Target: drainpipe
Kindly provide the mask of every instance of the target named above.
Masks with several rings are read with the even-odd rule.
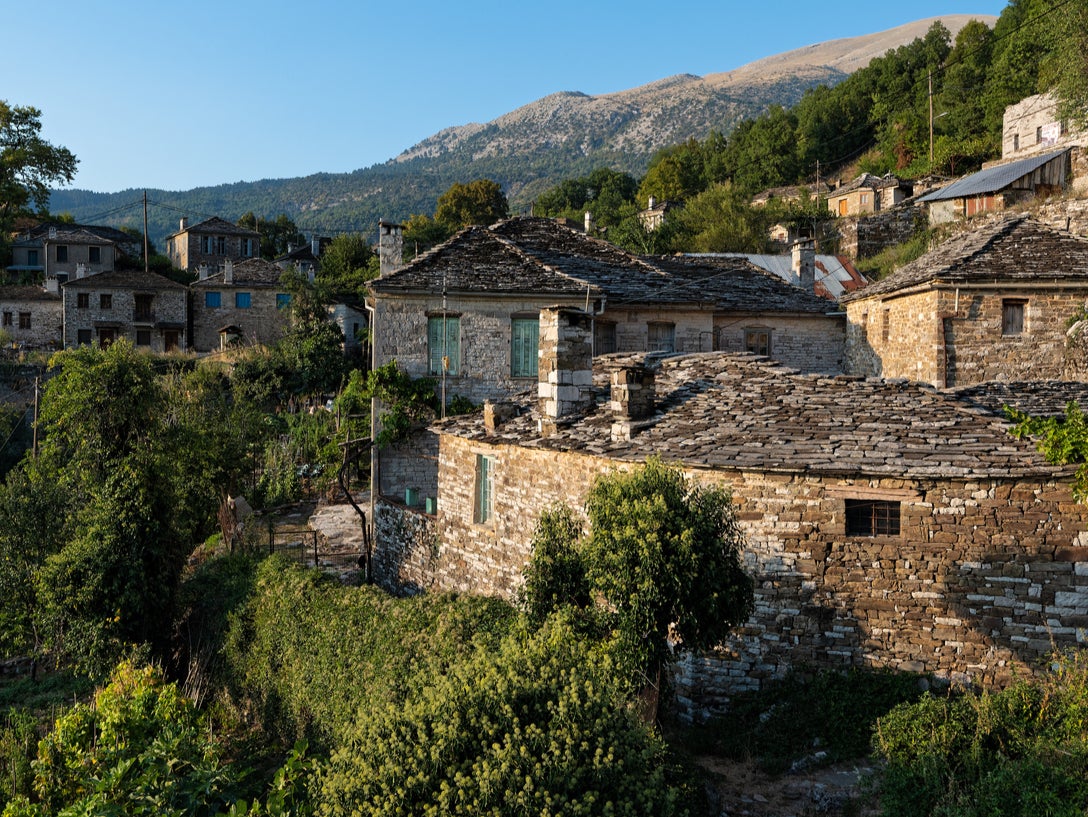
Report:
[[[376,533],[376,493],[380,475],[379,462],[379,449],[376,444],[377,424],[376,414],[378,406],[376,397],[372,397],[370,411],[371,460],[370,473],[371,488],[370,493],[370,512],[369,523],[371,531],[371,546],[376,549],[377,544]],[[371,371],[376,368],[377,352],[377,333],[376,306],[372,306],[364,300],[364,307],[370,315]]]

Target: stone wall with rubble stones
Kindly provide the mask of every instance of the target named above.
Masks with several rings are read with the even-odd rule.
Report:
[[[769,330],[771,334],[769,357],[785,365],[806,373],[838,374],[843,372],[846,322],[844,317],[830,318],[826,316],[746,318],[719,316],[714,320],[717,344],[714,351],[746,352],[746,333],[751,330]],[[836,308],[829,301],[829,312]]]
[[[376,581],[390,591],[401,594],[412,594],[434,589],[444,589],[437,581],[440,574],[436,571],[438,546],[435,517],[417,508],[411,508],[387,499],[378,499],[375,503],[375,536],[379,546],[373,551],[372,566]]]
[[[753,688],[799,665],[885,667],[987,685],[1003,685],[1057,646],[1088,643],[1088,509],[1073,501],[1068,485],[1045,481],[934,479],[925,480],[824,478],[807,475],[697,471],[696,480],[730,487],[745,536],[744,561],[755,582],[755,613],[719,651],[688,658],[679,667],[674,684],[690,717],[721,709],[738,690]],[[595,477],[619,465],[613,461],[582,454],[476,442],[444,436],[439,463],[442,487],[434,541],[380,540],[385,574],[413,587],[429,587],[512,597],[519,587],[531,536],[541,510],[558,501],[579,510]],[[901,503],[901,536],[868,537],[846,536],[845,499],[894,500]],[[487,525],[473,522],[476,458],[493,456],[495,514]]]
[[[236,326],[241,330],[243,344],[272,344],[282,337],[290,322],[291,310],[280,304],[278,295],[287,293],[262,287],[248,286],[244,283],[214,287],[199,287],[195,289],[192,301],[193,331],[193,348],[200,353],[220,349],[220,330],[229,326]],[[210,291],[218,291],[220,295],[220,307],[209,307],[206,303],[206,294]],[[250,307],[236,307],[236,294],[240,292],[250,294]]]
[[[424,507],[426,498],[437,498],[438,451],[438,435],[429,429],[419,429],[406,438],[383,448],[379,454],[379,481],[381,488],[381,495],[406,504],[406,490],[411,489],[417,498],[415,503],[416,507]]]
[[[939,297],[936,292],[925,292],[907,297],[853,301],[846,304],[847,322],[844,356],[846,374],[868,377],[903,378],[938,385],[943,377],[941,325],[938,317]]]
[[[60,348],[62,343],[63,323],[62,301],[59,297],[36,300],[3,300],[0,294],[0,312],[3,316],[1,329],[20,350],[51,350]],[[28,321],[30,326],[24,326]]]
[[[854,260],[859,260],[873,257],[889,247],[906,242],[926,226],[927,218],[925,211],[916,206],[910,205],[868,215],[843,218],[839,220],[838,225],[840,236],[839,251]]]

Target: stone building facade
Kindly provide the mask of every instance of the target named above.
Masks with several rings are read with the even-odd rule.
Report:
[[[212,217],[190,227],[187,219],[181,219],[179,231],[166,238],[166,254],[175,268],[195,272],[204,266],[209,273],[219,273],[226,260],[237,262],[249,259],[258,259],[260,255],[260,233],[236,225],[218,217]]]
[[[923,209],[909,204],[889,210],[864,216],[841,218],[837,224],[840,234],[839,251],[855,260],[871,258],[889,247],[904,243],[913,237],[927,226],[927,216]]]
[[[543,218],[515,218],[487,227],[469,227],[445,244],[406,265],[389,264],[390,270],[370,284],[375,319],[372,331],[377,366],[394,359],[411,377],[434,376],[447,395],[458,394],[479,403],[536,387],[539,310],[552,305],[576,307],[592,313],[594,351],[597,355],[631,351],[692,352],[732,349],[759,351],[808,371],[840,371],[845,319],[831,304],[808,291],[788,284],[741,258],[720,259],[713,263],[697,258],[642,258]]]
[[[615,401],[597,400],[596,409],[566,416],[549,436],[536,432],[550,411],[544,404],[518,403],[501,415],[452,419],[439,426],[438,506],[431,515],[384,502],[379,508],[377,565],[381,579],[391,585],[516,596],[540,511],[559,501],[579,511],[594,480],[601,474],[638,467],[651,454],[679,464],[694,481],[729,488],[745,538],[744,561],[755,584],[755,611],[715,653],[686,656],[674,681],[682,699],[691,702],[690,715],[725,706],[730,696],[801,666],[885,667],[981,684],[1004,684],[1059,646],[1088,642],[1088,510],[1071,497],[1071,471],[1046,464],[1030,442],[1014,440],[1000,416],[1002,404],[1013,401],[1032,413],[1056,413],[1069,397],[1088,403],[1088,387],[942,393],[912,384],[797,375],[758,358],[712,354],[666,359],[646,388],[657,396],[646,418],[617,430]]]
[[[120,338],[126,338],[137,347],[158,353],[184,350],[187,345],[187,288],[155,273],[136,271],[113,271],[71,280],[62,287],[63,309],[63,348],[92,344],[107,346]]]
[[[192,284],[192,320],[193,348],[198,352],[212,352],[234,343],[253,344],[269,344],[279,339],[289,324],[291,299],[281,282],[284,271],[274,263],[257,258],[237,263],[225,259],[219,272],[203,274],[200,279]]]
[[[50,350],[59,349],[61,344],[63,320],[62,302],[59,294],[48,292],[37,286],[2,286],[0,290],[0,331],[13,346],[21,350]]]
[[[842,298],[847,314],[845,365],[846,373],[870,377],[907,378],[940,387],[963,386],[990,380],[1059,379],[1072,374],[1065,361],[1066,332],[1069,322],[1088,302],[1088,241],[1019,215],[994,219],[943,244],[882,281]]]

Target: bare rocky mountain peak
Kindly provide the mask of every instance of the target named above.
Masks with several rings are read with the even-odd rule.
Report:
[[[924,36],[935,21],[941,21],[954,36],[973,18],[993,26],[996,16],[957,14],[920,20],[881,32],[819,43],[760,59],[731,71],[700,76],[689,74],[674,75],[636,88],[594,96],[576,91],[559,91],[527,104],[484,124],[475,123],[447,128],[402,152],[394,161],[400,163],[437,158],[456,150],[469,150],[474,160],[516,152],[532,154],[562,146],[586,157],[599,150],[650,153],[693,135],[701,136],[712,129],[727,130],[740,119],[759,112],[770,104],[792,105],[807,88],[822,83],[834,84],[886,52]]]

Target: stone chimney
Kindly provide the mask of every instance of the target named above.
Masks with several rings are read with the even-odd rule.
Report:
[[[380,274],[384,275],[400,267],[403,262],[403,226],[381,220],[379,224],[379,248]]]
[[[513,403],[507,402],[494,402],[489,400],[485,400],[483,408],[483,415],[485,428],[490,432],[494,432],[499,426],[517,415],[517,410]]]
[[[183,232],[187,230],[188,226],[188,220],[185,216],[180,219],[180,225],[179,232]]]
[[[209,274],[209,269],[207,263],[203,263],[198,267],[198,272],[199,280],[203,281],[207,279]]]
[[[226,259],[223,266],[223,278],[225,284],[233,284],[234,280],[234,276],[233,263],[231,259]]]
[[[611,435],[613,441],[629,440],[636,435],[644,424],[639,422],[653,416],[655,399],[655,375],[653,370],[643,364],[635,364],[613,371],[610,376],[611,394],[610,406],[613,416]]]
[[[570,420],[584,413],[593,403],[592,378],[592,315],[576,308],[557,306],[543,308],[540,313],[539,332],[538,394],[540,405],[542,436],[551,436],[565,420]]]
[[[799,241],[791,247],[792,260],[791,265],[792,271],[799,281],[799,286],[809,292],[813,292],[815,288],[815,249],[810,241]]]
[[[593,215],[590,211],[586,211],[584,215],[584,230],[587,235],[593,234],[594,226],[594,219]]]
[[[59,294],[60,288],[59,279],[55,276],[50,276],[46,278],[44,288],[47,293],[55,294]]]
[[[315,259],[315,260],[319,258],[321,249],[320,246],[320,240],[315,236],[311,241],[311,252]]]
[[[81,279],[87,276],[87,268],[83,262],[78,262],[76,269],[76,278]]]
[[[650,196],[648,199],[648,209],[653,210],[657,204],[655,196]]]

